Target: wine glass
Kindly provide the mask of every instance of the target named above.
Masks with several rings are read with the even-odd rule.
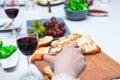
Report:
[[[10,19],[12,19],[13,25],[12,32],[10,36],[8,37],[15,37],[16,33],[15,29],[14,22],[15,19],[18,14],[19,10],[19,5],[18,0],[4,0],[4,8],[5,12]]]
[[[2,0],[0,0],[0,11],[2,8]]]
[[[31,10],[34,9],[34,1],[32,0],[25,0],[25,6],[27,10]]]
[[[27,28],[27,32],[26,33],[22,31],[25,29],[18,30],[16,34],[17,44],[19,49],[23,54],[23,55],[27,56],[28,68],[28,72],[22,76],[20,80],[38,80],[40,78],[37,74],[33,73],[31,69],[30,70],[31,66],[30,68],[31,61],[30,57],[34,52],[36,49],[38,41],[38,36],[37,31],[33,28]]]

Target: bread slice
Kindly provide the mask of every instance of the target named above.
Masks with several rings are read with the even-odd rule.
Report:
[[[56,55],[63,49],[60,47],[54,47],[50,49],[49,54],[52,55]]]
[[[100,46],[99,48],[91,38],[92,37],[83,35],[82,37],[77,39],[76,42],[77,40],[77,44],[80,48],[81,47],[85,49],[85,52],[82,54],[92,54],[97,53],[101,51]]]
[[[49,78],[50,79],[53,75],[53,73],[48,63],[47,62],[42,60],[43,61],[34,61],[34,65],[35,63],[36,65],[43,75],[44,76],[45,76],[47,77],[43,80],[47,80]]]
[[[66,37],[62,37],[57,40],[51,42],[51,44],[52,46],[61,45],[65,43],[68,43],[72,41],[68,38]]]
[[[49,45],[50,43],[53,39],[53,37],[51,36],[45,36],[41,38],[38,40],[38,47],[45,46]]]
[[[81,37],[81,35],[76,33],[75,33],[65,36],[62,37],[57,40],[51,42],[52,47],[53,46],[56,45],[60,45],[61,44],[62,45],[67,43],[71,43],[70,42],[75,40]]]
[[[68,38],[72,41],[73,41],[81,37],[83,35],[81,35],[77,33],[74,33],[67,36],[67,38]]]
[[[31,57],[32,62],[33,61],[42,60],[43,59],[43,55],[46,54],[48,54],[50,47],[41,47],[37,48],[37,49],[33,54]]]
[[[52,79],[48,79],[50,78],[46,75],[40,80],[50,80]]]
[[[54,74],[49,66],[47,66],[43,68],[43,70],[44,74],[48,76],[49,78],[53,78],[52,77]]]

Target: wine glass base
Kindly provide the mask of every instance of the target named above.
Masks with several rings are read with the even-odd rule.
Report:
[[[8,36],[8,38],[16,38],[16,34],[10,33]]]
[[[40,76],[38,76],[38,75],[31,72],[27,73],[22,76],[21,76],[20,80],[40,80]]]

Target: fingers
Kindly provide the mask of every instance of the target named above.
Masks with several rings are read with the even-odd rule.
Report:
[[[43,60],[44,60],[50,64],[51,65],[53,65],[54,57],[55,56],[45,55],[43,56]]]
[[[70,48],[68,49],[73,48],[79,49],[79,52],[82,54],[84,54],[85,50],[85,48],[81,47],[77,47],[77,42],[75,41],[74,41],[69,44],[64,46],[66,47],[64,47],[65,49]]]
[[[65,48],[72,47],[76,47],[77,46],[77,42],[75,41],[74,41],[69,44],[65,46]]]

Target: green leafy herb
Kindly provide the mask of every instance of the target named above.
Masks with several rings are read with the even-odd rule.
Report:
[[[86,0],[70,0],[68,3],[67,10],[70,11],[80,11],[87,10],[88,9],[88,5]]]
[[[3,43],[1,39],[0,40],[0,59],[3,59],[8,57],[14,53],[17,49],[17,47],[13,45],[11,45],[3,46]]]
[[[0,39],[0,48],[1,48],[3,44],[2,39]]]

